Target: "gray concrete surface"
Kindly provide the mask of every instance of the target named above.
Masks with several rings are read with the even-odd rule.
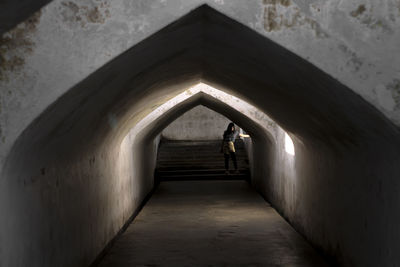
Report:
[[[318,267],[327,266],[324,260],[289,224],[244,181],[180,181],[178,182],[162,182],[152,197],[123,235],[119,237],[113,246],[100,263],[99,267],[146,266],[291,266]]]
[[[215,140],[222,139],[222,135],[225,130],[230,122],[230,120],[224,116],[203,106],[198,106],[190,110],[174,121],[169,125],[162,131],[161,135],[165,138],[173,140]]]
[[[0,266],[87,266],[114,236],[153,186],[148,174],[154,164],[157,151],[157,136],[162,129],[197,102],[179,105],[133,138],[123,143],[129,132],[149,113],[193,84],[203,81],[250,103],[269,115],[293,137],[296,155],[291,158],[260,125],[218,101],[208,101],[209,106],[240,124],[256,137],[252,145],[256,187],[308,240],[344,264],[355,266],[389,266],[400,262],[400,217],[399,211],[400,166],[400,134],[397,126],[396,81],[398,57],[398,18],[394,17],[389,27],[384,27],[384,17],[379,23],[374,17],[396,12],[394,0],[377,7],[371,2],[363,8],[346,8],[346,1],[318,1],[316,8],[296,2],[276,1],[175,1],[89,1],[73,3],[54,1],[31,21],[6,34],[1,46],[0,123],[1,146],[0,155],[0,214],[7,214],[0,217]],[[274,13],[274,7],[295,20],[295,27],[286,28],[287,23],[275,25],[274,21],[284,17]],[[205,2],[223,13],[204,6],[180,19],[183,14]],[[319,35],[319,25],[326,25],[332,38]],[[318,25],[309,20],[309,11],[318,18]],[[365,58],[353,57],[355,49]],[[366,33],[361,36],[347,33]],[[265,37],[279,42],[282,46]]]
[[[55,0],[34,14],[35,19],[23,23],[16,29],[1,37],[0,100],[0,141],[4,146],[0,154],[1,163],[18,137],[28,125],[56,100],[85,78],[110,61],[156,32],[202,4],[207,4],[307,60],[335,78],[371,103],[398,125],[400,121],[399,95],[400,67],[399,47],[400,33],[400,9],[398,0],[386,0],[381,3],[374,0],[356,0],[352,1],[328,0],[301,1],[297,0],[248,0],[160,0],[144,1],[118,0],[114,1],[74,0]],[[5,7],[1,12],[1,18],[8,19],[2,23],[14,23],[14,10],[33,12],[36,6],[47,1],[8,1],[2,1]]]

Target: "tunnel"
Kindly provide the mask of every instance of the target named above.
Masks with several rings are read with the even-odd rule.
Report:
[[[89,266],[103,253],[110,243],[135,217],[155,188],[154,175],[160,134],[163,129],[191,108],[202,105],[229,118],[251,135],[252,143],[249,147],[251,163],[251,185],[313,246],[336,264],[348,266],[392,266],[400,263],[397,252],[400,247],[399,214],[400,136],[398,127],[373,105],[342,83],[308,61],[239,22],[206,5],[201,5],[104,64],[52,102],[19,134],[6,156],[1,170],[0,191],[0,266]],[[218,90],[253,107],[255,112],[203,92],[187,95],[186,100],[173,102],[176,97],[199,84]],[[295,155],[289,155],[284,150],[285,133],[293,139]],[[170,107],[159,110],[167,101],[172,101]],[[267,121],[258,117],[260,113],[268,115]]]

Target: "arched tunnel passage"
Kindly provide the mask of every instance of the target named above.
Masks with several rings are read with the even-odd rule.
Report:
[[[204,184],[190,183],[177,184],[172,182],[162,183],[139,216],[136,223],[127,229],[128,233],[121,236],[107,255],[99,260],[99,266],[111,266],[122,265],[128,262],[135,265],[143,265],[150,264],[170,266],[215,264],[222,265],[255,263],[263,265],[280,264],[301,263],[310,266],[325,266],[324,261],[298,236],[287,227],[285,222],[271,209],[265,209],[265,202],[244,184],[234,181],[229,183],[211,182],[202,180]],[[273,164],[275,146],[282,142],[282,136],[278,134],[282,129],[276,125],[268,127],[259,123],[273,122],[254,107],[238,99],[204,84],[198,84],[172,99],[147,116],[131,130],[122,143],[129,139],[127,147],[136,146],[143,149],[133,149],[144,154],[135,156],[142,160],[133,165],[133,171],[155,160],[154,146],[160,134],[167,126],[194,107],[203,105],[225,115],[231,120],[236,119],[247,131],[251,130],[252,135],[257,144],[264,142],[261,150],[255,149],[253,158],[261,157],[264,164],[253,166],[253,184],[257,179],[266,180],[271,170],[269,164]],[[255,238],[243,238],[252,235],[269,235],[268,240]],[[143,169],[151,170],[140,176],[149,178],[154,169],[153,165]],[[291,245],[281,240],[280,233],[285,233]],[[227,244],[224,235],[228,231],[233,239]],[[216,240],[214,232],[222,233]],[[251,259],[245,255],[253,250]],[[237,228],[239,236],[233,236]],[[149,247],[143,251],[142,245]],[[244,109],[247,116],[239,110]],[[135,234],[140,235],[139,239],[135,238]],[[309,255],[304,258],[301,253]],[[208,205],[211,203],[219,203],[216,205]],[[157,214],[155,217],[149,214]],[[266,247],[270,249],[263,251]]]
[[[1,173],[0,212],[8,215],[1,218],[0,224],[2,251],[1,264],[14,266],[19,265],[44,266],[65,265],[83,266],[89,264],[130,217],[152,186],[151,182],[143,180],[142,191],[125,165],[115,164],[115,159],[121,157],[120,144],[132,127],[153,110],[194,83],[202,81],[247,101],[267,114],[292,134],[296,151],[293,161],[294,173],[290,174],[281,169],[259,184],[258,189],[296,229],[314,244],[343,263],[365,266],[389,265],[400,260],[394,250],[400,247],[398,225],[400,217],[395,211],[398,207],[399,167],[399,130],[379,112],[349,89],[311,64],[235,21],[206,6],[202,6],[124,53],[96,71],[47,108],[19,137],[8,156]],[[145,153],[156,152],[153,142],[153,149],[146,149]],[[156,127],[151,127],[148,134],[156,133]],[[261,150],[264,144],[256,144]]]

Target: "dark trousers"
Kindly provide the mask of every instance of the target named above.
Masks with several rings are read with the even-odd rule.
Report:
[[[229,158],[231,157],[236,171],[238,169],[236,157],[235,152],[231,152],[228,154],[224,153],[225,163],[225,169],[228,170],[229,168]]]

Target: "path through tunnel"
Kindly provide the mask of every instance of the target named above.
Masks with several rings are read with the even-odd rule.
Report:
[[[98,266],[328,266],[325,260],[258,194],[244,180],[193,180],[191,181],[175,181],[161,182],[150,199],[123,235],[118,238],[105,256],[99,262]]]
[[[5,266],[86,266],[93,262],[114,237],[137,213],[143,202],[154,188],[154,173],[161,130],[194,106],[203,105],[229,118],[251,135],[251,142],[247,144],[250,163],[251,185],[300,233],[313,245],[340,263],[361,266],[381,266],[400,261],[395,251],[400,247],[399,215],[392,212],[400,198],[398,193],[400,169],[398,165],[400,139],[398,129],[378,111],[351,90],[308,62],[239,23],[207,6],[201,6],[128,50],[94,72],[54,102],[24,130],[15,143],[2,170],[0,184],[0,213],[8,215],[1,218],[0,227],[2,247],[0,261]],[[211,93],[186,91],[201,83],[219,90],[236,101],[227,103],[225,96],[216,96]],[[295,155],[285,152],[285,141],[288,135],[293,140]],[[242,106],[242,100],[250,106]]]
[[[234,143],[238,169],[225,172],[223,155],[220,151],[222,134],[231,120],[205,107],[212,106],[232,118],[236,118],[246,126],[253,130],[255,140],[269,140],[269,146],[263,146],[264,153],[263,162],[269,166],[263,169],[265,180],[272,164],[268,159],[274,156],[275,144],[279,143],[279,127],[260,111],[244,102],[204,84],[199,84],[189,89],[184,95],[191,95],[196,88],[204,89],[181,103],[188,108],[174,108],[160,116],[155,125],[160,128],[165,126],[164,118],[172,116],[176,119],[160,132],[156,132],[158,145],[157,160],[154,179],[156,184],[155,190],[151,197],[126,231],[116,239],[111,248],[93,265],[100,266],[229,266],[239,265],[274,266],[280,265],[327,266],[326,260],[317,252],[252,188],[250,175],[248,157],[256,161],[258,155],[254,155],[252,137],[245,142],[239,138]],[[256,124],[256,120],[271,123],[270,127],[262,135],[261,126]],[[253,116],[247,117],[238,111],[242,107],[250,115],[252,110],[257,112],[258,117]],[[191,105],[199,103],[203,104],[187,110]],[[223,103],[214,97],[223,99],[228,103]],[[250,173],[254,176],[254,167]]]

